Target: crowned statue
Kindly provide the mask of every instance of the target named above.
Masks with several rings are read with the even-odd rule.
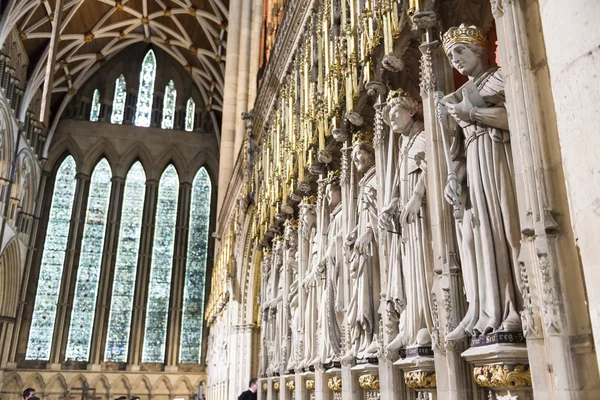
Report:
[[[285,321],[287,331],[291,340],[285,339],[288,346],[288,350],[283,361],[285,364],[285,370],[293,370],[298,362],[299,323],[300,315],[300,309],[298,305],[298,221],[295,219],[288,219],[285,223],[284,235],[285,245],[284,263],[286,267],[286,273],[288,274],[290,283],[288,295],[287,306],[289,310],[289,321]]]
[[[389,264],[386,296],[387,310],[392,316],[391,320],[398,321],[398,334],[388,345],[388,350],[395,350],[414,345],[430,345],[431,339],[428,328],[431,327],[431,310],[429,300],[429,294],[431,290],[432,266],[429,248],[431,243],[427,229],[427,214],[425,206],[426,181],[427,171],[425,158],[426,142],[423,122],[417,118],[420,104],[401,89],[389,92],[387,103],[383,111],[384,122],[391,127],[390,146],[398,152],[390,199],[381,211],[379,223],[381,230],[387,230],[392,232],[389,248]]]
[[[470,335],[476,336],[497,331],[521,331],[521,321],[518,310],[522,307],[522,299],[519,291],[518,257],[520,248],[520,232],[508,120],[505,105],[504,79],[501,68],[488,65],[486,40],[481,30],[475,26],[463,26],[450,28],[443,36],[443,48],[452,66],[469,79],[465,85],[442,99],[442,104],[459,125],[456,137],[452,145],[452,163],[444,197],[452,204],[460,204],[462,217],[457,220],[457,232],[462,269],[468,307],[466,315],[456,328],[445,337],[447,341],[459,340]]]
[[[343,219],[341,199],[341,189],[339,179],[339,171],[331,171],[327,177],[325,191],[329,214],[329,223],[327,228],[326,245],[324,259],[321,263],[325,268],[325,292],[319,302],[319,315],[321,331],[320,361],[324,364],[339,360],[341,356],[341,346],[342,342],[341,331],[344,316],[343,265]]]
[[[378,339],[380,291],[380,280],[378,250],[378,220],[377,197],[377,183],[375,165],[375,155],[373,145],[373,133],[361,131],[354,135],[353,144],[352,159],[357,171],[363,175],[359,183],[359,192],[357,202],[357,222],[356,226],[346,239],[345,245],[350,252],[350,266],[351,294],[347,312],[347,318],[349,322],[351,340],[349,352],[346,356],[361,359],[376,357],[378,353]]]

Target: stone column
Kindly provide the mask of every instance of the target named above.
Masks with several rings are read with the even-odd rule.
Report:
[[[563,175],[566,187],[570,217],[570,221],[566,220],[565,224],[570,224],[573,230],[573,236],[569,235],[569,241],[576,240],[579,259],[583,266],[589,304],[589,309],[596,350],[600,345],[600,293],[597,289],[597,283],[600,279],[600,270],[597,266],[600,255],[597,230],[600,223],[600,215],[598,211],[600,184],[596,174],[599,166],[598,157],[594,150],[600,145],[600,138],[597,134],[597,127],[600,123],[600,116],[597,109],[600,94],[598,80],[598,58],[600,54],[600,27],[597,23],[597,17],[600,12],[600,3],[595,1],[575,0],[566,5],[557,0],[549,0],[540,5],[539,10],[543,32],[558,132],[558,140],[560,144]],[[596,351],[597,360],[600,364],[600,354]],[[576,259],[572,267],[578,270]],[[552,96],[546,91],[546,96]]]
[[[245,123],[240,116],[242,112],[248,111],[249,107],[248,100],[248,90],[249,80],[253,78],[249,73],[250,63],[259,57],[251,57],[250,50],[252,31],[252,24],[253,0],[246,0],[242,2],[242,9],[239,42],[238,74],[237,83],[237,102],[235,118],[235,131],[234,150],[232,167],[233,167],[241,149],[245,134]]]
[[[88,368],[90,370],[100,370],[101,364],[104,360],[104,354],[110,310],[115,265],[118,248],[119,231],[125,183],[125,178],[114,176],[112,180],[111,197],[109,205],[106,235],[103,249],[102,264],[99,278],[94,325],[90,345],[90,354]]]
[[[171,291],[166,342],[167,343],[166,350],[165,371],[172,372],[176,372],[179,359],[183,301],[185,285],[186,260],[190,220],[190,209],[192,190],[192,184],[188,182],[180,183],[175,243],[174,256],[171,285]]]
[[[59,297],[56,314],[53,339],[49,360],[49,368],[54,369],[60,369],[60,363],[64,361],[68,337],[71,312],[74,298],[74,294],[77,278],[77,273],[81,248],[81,242],[85,220],[90,183],[90,176],[79,172],[76,176],[76,187],[72,212],[68,241],[60,287]]]
[[[127,365],[127,369],[131,371],[139,371],[142,355],[145,315],[151,264],[156,208],[158,197],[158,181],[150,179],[146,183],[146,189],[140,239],[140,248],[138,262],[138,267],[136,277],[135,291],[131,327]]]
[[[600,11],[600,5],[595,2],[577,1],[566,6],[555,1],[544,2],[543,6],[524,7],[514,2],[492,2],[492,10],[497,24],[500,54],[506,85],[506,95],[519,204],[519,211],[523,235],[521,254],[521,290],[524,298],[523,327],[527,342],[534,398],[600,398],[599,372],[588,309],[599,330],[598,307],[600,297],[593,285],[588,288],[589,303],[585,295],[581,261],[586,272],[595,269],[597,251],[596,234],[587,227],[598,226],[600,219],[590,206],[594,200],[591,196],[600,190],[600,185],[589,171],[598,167],[597,157],[588,150],[598,141],[591,128],[600,120],[592,106],[598,97],[596,85],[586,86],[585,81],[596,82],[592,77],[597,68],[593,53],[598,51],[600,32],[591,16]],[[590,284],[600,275],[595,272],[585,280]],[[573,238],[574,232],[578,240],[576,248]],[[557,167],[562,161],[564,173]]]
[[[254,0],[253,4],[251,22],[251,30],[250,49],[257,49],[261,46],[260,39],[263,17],[263,1],[258,0]],[[259,64],[260,61],[258,56],[254,57],[249,57],[249,66],[247,99],[248,109],[252,109],[253,108],[257,93],[257,79]]]
[[[233,165],[235,161],[234,154],[234,147],[236,122],[239,117],[236,98],[237,94],[238,65],[239,55],[242,10],[244,1],[240,0],[231,0],[229,7],[230,13],[228,22],[226,67],[225,72],[222,124],[220,146],[218,191],[217,216],[219,214],[233,170]]]

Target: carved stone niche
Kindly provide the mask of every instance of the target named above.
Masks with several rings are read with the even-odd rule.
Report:
[[[472,379],[479,389],[479,400],[491,400],[533,400],[532,383],[528,360],[527,351],[525,344],[495,344],[490,346],[478,347],[473,347],[462,353],[462,357],[466,359],[472,367]]]
[[[437,399],[437,384],[433,352],[430,347],[426,348],[420,347],[421,348],[407,349],[401,353],[401,358],[393,365],[401,369],[404,382],[407,388],[413,395],[408,398],[421,399]]]
[[[367,400],[377,400],[381,398],[380,390],[379,371],[377,365],[371,364],[359,364],[352,368],[352,372],[353,378],[357,379],[358,385],[363,393],[361,398]]]

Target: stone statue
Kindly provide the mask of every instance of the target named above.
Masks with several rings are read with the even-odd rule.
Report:
[[[378,350],[377,342],[379,322],[378,311],[379,313],[380,281],[378,251],[378,220],[377,197],[377,183],[375,165],[375,156],[372,144],[373,136],[371,132],[359,132],[354,136],[352,158],[358,172],[364,174],[359,183],[359,192],[357,202],[358,210],[356,226],[346,239],[345,245],[351,253],[350,260],[350,272],[352,291],[347,313],[351,338],[350,350],[346,358],[353,357],[361,359],[376,357]]]
[[[289,324],[290,340],[286,338],[286,344],[288,344],[286,355],[287,360],[284,358],[285,367],[286,371],[293,370],[296,366],[298,359],[299,328],[300,310],[298,306],[298,231],[298,221],[294,219],[286,220],[284,233],[285,247],[284,261],[290,284],[288,294],[288,309],[289,321],[285,321]]]
[[[330,217],[327,232],[327,243],[323,261],[320,263],[326,267],[325,278],[325,291],[320,300],[319,313],[321,332],[320,360],[324,365],[341,358],[342,335],[341,330],[345,310],[343,284],[343,239],[344,241],[341,196],[341,189],[339,179],[339,173],[330,173],[327,179],[327,185],[325,189],[325,194],[329,207]]]
[[[273,273],[275,273],[275,278],[272,280],[275,285],[275,291],[269,305],[271,312],[274,316],[273,333],[271,340],[271,345],[273,349],[273,358],[270,368],[272,373],[279,373],[282,360],[282,352],[281,346],[284,339],[284,333],[286,330],[284,327],[286,323],[283,319],[283,303],[284,281],[285,280],[283,259],[284,255],[283,246],[283,237],[277,236],[273,241]]]
[[[391,128],[390,145],[399,150],[397,165],[393,178],[391,198],[380,214],[380,228],[392,231],[389,252],[389,269],[386,295],[388,312],[393,315],[393,321],[399,319],[399,333],[388,345],[388,350],[394,350],[413,345],[428,345],[432,342],[428,329],[431,325],[431,310],[429,302],[429,294],[431,290],[432,268],[429,248],[431,242],[427,230],[427,215],[425,207],[426,177],[427,170],[425,159],[426,143],[423,122],[415,118],[419,104],[401,89],[390,92],[383,116],[385,121]]]
[[[521,322],[518,310],[522,308],[517,260],[520,248],[520,233],[507,112],[505,108],[504,80],[501,68],[488,66],[485,36],[478,27],[463,25],[451,28],[443,36],[443,47],[452,65],[462,74],[468,76],[469,80],[463,87],[442,99],[442,103],[461,127],[452,147],[453,165],[448,167],[456,173],[450,174],[445,190],[445,198],[452,204],[461,204],[463,217],[457,221],[457,231],[462,268],[468,306],[467,314],[455,329],[445,337],[448,342],[472,335],[488,334],[494,331],[522,331]]]
[[[317,220],[314,197],[308,197],[303,200],[302,205],[301,219],[302,223],[302,238],[306,252],[303,262],[303,269],[305,273],[301,282],[301,286],[305,295],[304,310],[304,356],[298,367],[302,368],[310,366],[316,361],[317,351],[316,339],[317,331],[317,294],[319,290],[319,286],[318,277],[319,273],[318,244],[316,240],[317,226],[316,224]]]
[[[268,248],[264,250],[261,266],[262,275],[264,278],[264,283],[263,290],[264,296],[262,306],[262,311],[263,329],[261,330],[262,354],[263,363],[261,373],[265,377],[270,366],[272,350],[270,340],[272,329],[272,321],[269,304],[273,293],[273,277],[271,271],[271,250]]]

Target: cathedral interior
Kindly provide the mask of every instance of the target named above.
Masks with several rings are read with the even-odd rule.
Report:
[[[600,135],[600,75],[600,2],[585,0],[237,0],[0,0],[0,400],[20,400],[28,387],[36,390],[31,400],[234,400],[249,387],[258,400],[600,400],[600,245]]]

